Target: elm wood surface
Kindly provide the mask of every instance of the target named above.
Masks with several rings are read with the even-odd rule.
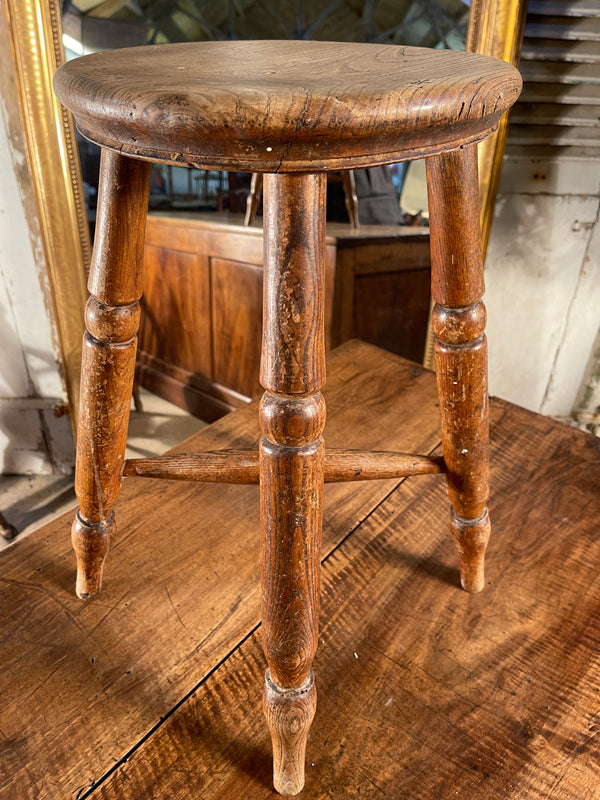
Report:
[[[429,190],[435,181],[439,206],[456,204],[456,211],[436,215],[438,285],[446,280],[447,312],[459,311],[469,296],[471,284],[463,285],[463,260],[468,281],[483,281],[478,247],[477,198],[476,142],[495,131],[502,114],[516,100],[522,83],[517,70],[503,63],[466,53],[405,48],[322,43],[216,43],[99,53],[63,66],[55,76],[56,93],[75,116],[83,134],[117,153],[103,156],[101,184],[108,183],[111,163],[124,172],[132,170],[127,157],[196,163],[221,169],[265,171],[264,310],[261,382],[265,390],[259,414],[262,433],[259,462],[261,508],[264,644],[268,668],[263,704],[273,739],[275,787],[283,794],[297,794],[304,785],[304,748],[317,699],[310,665],[316,651],[319,589],[325,407],[320,391],[324,383],[325,170],[377,165],[424,155],[429,158]],[[483,588],[482,562],[489,525],[486,508],[488,459],[484,345],[477,349],[469,328],[468,347],[459,342],[451,356],[437,364],[447,371],[438,382],[449,490],[454,508],[451,529],[460,553],[462,585],[471,592]],[[100,590],[102,561],[114,524],[111,508],[100,502],[105,493],[118,488],[123,471],[118,450],[110,461],[95,457],[94,442],[111,436],[111,386],[118,412],[124,389],[131,390],[131,381],[120,375],[117,355],[104,363],[111,375],[95,375],[95,382],[107,387],[83,397],[90,415],[84,432],[80,474],[93,468],[99,499],[85,515],[85,490],[72,535],[78,558],[77,594],[86,598]],[[103,277],[115,284],[111,237],[95,249],[98,263],[108,259]],[[119,203],[114,180],[111,194],[99,198],[115,228]],[[471,225],[466,241],[441,226],[443,221],[455,225],[467,218]],[[132,258],[122,263],[126,285],[137,271]],[[136,216],[148,193],[134,196]],[[454,390],[444,381],[455,376]],[[122,438],[115,418],[117,444]]]
[[[440,406],[444,458],[447,468],[447,482],[452,503],[451,532],[460,554],[462,585],[468,591],[479,592],[484,586],[484,556],[490,533],[490,521],[486,503],[489,492],[489,428],[488,415],[486,313],[482,300],[484,283],[478,208],[477,147],[469,146],[430,158],[426,160],[431,246],[434,349]]]
[[[401,152],[405,159],[428,155],[485,138],[520,94],[521,79],[517,70],[502,61],[470,53],[388,45],[297,41],[187,43],[115,50],[75,59],[57,70],[53,84],[60,101],[73,112],[80,130],[90,140],[121,153],[171,163],[188,163],[206,168],[264,172],[332,170],[393,163]]]
[[[268,665],[262,701],[273,744],[273,777],[275,789],[285,795],[295,795],[303,788],[306,741],[316,709],[316,689],[311,666],[318,646],[318,633],[325,443],[322,435],[326,420],[326,405],[321,391],[325,384],[324,304],[325,300],[325,223],[326,175],[267,174],[264,178],[264,230],[263,333],[260,372],[260,381],[265,390],[259,405],[259,420],[262,433],[259,450],[261,520],[262,608],[263,647]]]
[[[139,338],[137,375],[143,386],[211,422],[261,392],[258,380],[262,321],[263,230],[243,227],[240,219],[230,215],[173,214],[151,214],[147,219],[142,316]],[[430,255],[428,230],[383,226],[364,226],[353,232],[348,225],[331,223],[327,226],[326,253],[325,329],[327,350],[351,338],[360,338],[418,362],[422,358],[429,314]]]
[[[72,541],[77,557],[76,593],[83,600],[95,595],[101,588],[104,561],[115,532],[113,508],[120,490],[135,366],[142,288],[142,259],[151,167],[144,162],[125,159],[105,149],[101,157],[96,239],[88,281],[90,295],[86,307],[86,328],[83,343],[75,485],[79,506],[72,530]]]
[[[258,625],[260,618],[260,583],[258,489],[251,487],[125,479],[117,507],[119,526],[103,591],[94,602],[83,604],[72,595],[73,558],[69,540],[70,512],[0,554],[2,654],[0,661],[1,758],[0,796],[41,799],[74,796],[99,780]],[[324,391],[328,403],[327,442],[332,448],[413,450],[430,453],[440,442],[435,376],[390,354],[357,342],[349,342],[328,357],[328,383]],[[324,503],[323,557],[333,550],[400,482],[395,479],[357,484],[338,484],[326,487]],[[178,451],[257,448],[259,434],[256,402],[210,426],[174,450]]]
[[[125,462],[123,476],[130,477],[164,478],[171,480],[189,480],[247,484],[259,484],[259,454],[257,450],[237,451],[230,450],[225,453],[217,451],[131,459]],[[325,453],[323,466],[325,482],[368,480],[445,472],[446,468],[443,457],[405,454],[386,451],[334,451],[329,448]]]
[[[459,592],[455,550],[447,534],[445,485],[433,477],[325,487],[324,561],[320,645],[317,657],[319,708],[309,738],[306,798],[409,797],[418,800],[532,800],[597,800],[600,771],[597,754],[599,662],[600,456],[595,438],[503,402],[492,399],[492,507],[496,532],[490,543],[487,591],[475,596]],[[264,668],[259,629],[247,639],[259,621],[257,492],[251,488],[126,480],[118,505],[121,536],[101,597],[83,606],[71,595],[72,557],[69,545],[70,515],[64,515],[0,554],[3,647],[0,661],[1,753],[0,795],[10,798],[100,797],[106,800],[272,798],[268,733],[264,728],[259,687]],[[441,438],[433,429],[428,442],[417,438],[437,416],[435,380],[432,374],[411,375],[416,366],[358,343],[350,343],[329,357],[327,440],[332,444],[371,446],[389,439],[423,449]],[[249,447],[258,437],[255,409],[244,409],[192,437],[198,447]],[[154,508],[154,524],[136,522],[140,509]],[[104,783],[87,793],[84,789],[113,769]],[[232,526],[214,525],[225,516]]]
[[[486,592],[476,595],[459,592],[454,550],[441,511],[447,501],[444,485],[432,477],[409,479],[396,488],[323,562],[320,646],[315,659],[320,703],[308,741],[306,786],[302,798],[409,798],[413,800],[534,800],[598,800],[600,781],[598,753],[600,664],[597,645],[600,620],[600,495],[600,453],[595,438],[499,400],[492,400],[492,497],[495,531],[490,547]],[[90,796],[104,800],[143,800],[147,797],[262,800],[277,797],[270,787],[270,748],[257,687],[263,668],[259,628]]]

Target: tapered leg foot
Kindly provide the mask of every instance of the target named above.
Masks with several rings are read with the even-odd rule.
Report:
[[[466,520],[457,516],[452,509],[450,525],[451,534],[458,551],[462,586],[467,591],[473,593],[481,591],[485,584],[485,575],[484,570],[485,554],[490,534],[490,519],[487,509],[480,518],[473,520]]]
[[[263,610],[263,643],[268,669],[263,705],[273,744],[275,790],[284,795],[297,795],[304,786],[304,760],[309,729],[316,710],[316,694],[311,667],[317,649],[324,466],[325,401],[320,390],[325,382],[324,334],[325,174],[269,174],[264,177],[264,308],[261,382],[265,391],[258,411],[263,436],[259,448],[261,519]]]
[[[477,168],[477,145],[470,145],[427,159],[431,251],[434,346],[442,429],[442,442],[449,496],[453,507],[450,524],[451,533],[459,553],[462,586],[468,592],[478,592],[484,588],[484,556],[490,532],[490,522],[486,507],[489,491],[489,436],[487,374],[486,309],[481,299],[485,291],[480,239]]]
[[[107,520],[96,523],[89,523],[82,519],[78,511],[72,527],[71,537],[77,560],[76,594],[81,599],[89,599],[101,590],[103,570],[105,559],[110,547],[111,538],[114,534],[116,529],[114,514]]]
[[[112,512],[120,490],[134,377],[142,288],[142,267],[151,165],[104,148],[101,157],[98,210],[93,256],[88,285],[91,294],[86,307],[86,331],[83,340],[75,486],[79,510],[71,532],[77,559],[76,595],[85,600],[100,592],[104,562],[115,527]]]
[[[271,679],[267,669],[263,699],[265,716],[271,734],[273,750],[273,781],[275,790],[283,795],[295,795],[302,791],[304,784],[304,770],[306,746],[309,730],[316,711],[317,694],[312,671],[306,684],[296,689],[281,689]]]

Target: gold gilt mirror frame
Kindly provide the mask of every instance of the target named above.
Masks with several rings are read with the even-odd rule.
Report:
[[[29,167],[34,187],[59,340],[73,428],[77,425],[81,341],[86,297],[86,273],[91,255],[80,168],[72,119],[57,102],[52,91],[52,76],[63,60],[62,30],[59,0],[0,0],[5,7],[13,53]],[[526,0],[472,0],[467,35],[467,49],[501,58],[516,65],[519,57],[525,17]],[[481,213],[484,253],[487,245],[507,132],[507,120],[505,116],[496,134],[479,147]]]
[[[24,139],[31,179],[35,196],[49,284],[73,429],[76,434],[84,311],[87,298],[86,273],[90,259],[90,245],[79,160],[72,117],[59,104],[52,91],[52,76],[64,58],[59,0],[0,0],[7,19],[15,68]]]

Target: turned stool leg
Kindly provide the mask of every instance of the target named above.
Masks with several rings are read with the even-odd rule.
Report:
[[[86,309],[87,331],[84,335],[82,361],[81,392],[75,484],[79,507],[72,529],[72,539],[77,559],[76,594],[84,600],[97,593],[101,587],[103,565],[115,528],[113,508],[120,489],[134,372],[142,286],[142,261],[151,164],[126,158],[111,151],[102,150],[97,224],[93,257],[88,286],[91,294]]]
[[[306,741],[316,706],[316,692],[311,666],[317,648],[324,447],[321,435],[325,424],[325,403],[320,391],[325,379],[323,303],[323,261],[325,249],[325,175],[264,175],[264,232],[265,252],[263,344],[260,381],[265,389],[260,409],[261,428],[260,463],[263,585],[263,643],[268,666],[264,696],[264,708],[273,743],[275,789],[282,794],[295,795],[303,788]]]
[[[448,489],[453,508],[451,515],[451,532],[459,553],[462,585],[467,591],[476,592],[484,587],[484,558],[490,531],[490,523],[486,505],[488,496],[489,452],[487,381],[487,346],[484,332],[487,313],[481,300],[484,290],[483,269],[480,240],[476,144],[427,159],[427,167],[431,246],[434,345],[442,426],[443,451],[447,469]]]

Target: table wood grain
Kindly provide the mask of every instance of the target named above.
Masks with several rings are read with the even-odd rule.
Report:
[[[478,596],[461,592],[455,550],[447,528],[448,501],[442,476],[325,487],[324,560],[320,642],[315,661],[320,705],[308,741],[307,780],[302,798],[410,798],[414,800],[532,800],[597,800],[600,772],[596,741],[600,727],[600,665],[597,633],[600,622],[600,453],[595,438],[498,400],[492,400],[492,461],[490,510],[496,521],[488,553],[487,586]],[[102,798],[106,800],[272,798],[270,741],[260,709],[263,666],[259,628],[258,495],[256,488],[131,480],[119,500],[120,535],[102,596],[84,605],[70,594],[74,561],[69,542],[69,513],[4,552],[0,558],[2,625],[0,660],[1,798]],[[432,451],[439,442],[434,376],[388,353],[354,342],[329,357],[327,443],[332,447],[388,447]],[[252,447],[258,436],[254,407],[227,416],[176,449]]]
[[[71,593],[75,563],[69,539],[71,511],[0,554],[0,597],[2,645],[0,652],[0,796],[47,798],[73,796],[100,779],[258,626],[260,614],[258,487],[235,486],[127,479],[118,502],[119,534],[109,557],[110,571],[101,596],[84,604]],[[440,441],[434,375],[392,355],[353,341],[338,349],[328,362],[328,382],[325,392],[329,409],[326,438],[331,447],[407,450],[424,453],[432,451]],[[336,484],[326,489],[323,540],[323,557],[336,547],[400,482],[396,479],[356,484]],[[252,403],[182,443],[175,451],[258,447],[258,407]],[[425,395],[411,388],[423,383]]]

